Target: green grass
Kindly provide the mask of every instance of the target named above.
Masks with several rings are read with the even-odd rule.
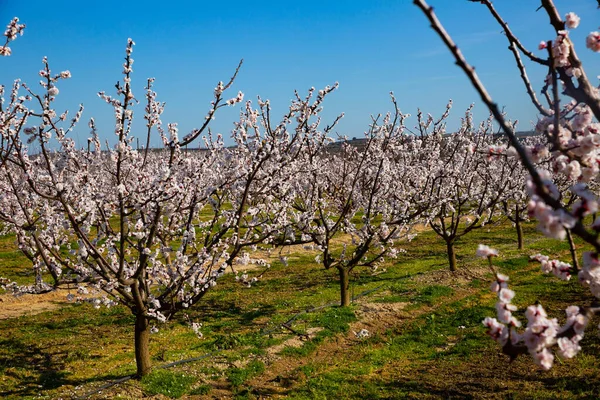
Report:
[[[493,262],[498,271],[509,275],[511,287],[518,293],[513,302],[520,308],[516,315],[524,322],[524,307],[537,301],[562,322],[567,304],[589,305],[590,293],[575,282],[564,282],[539,272],[539,264],[529,262],[528,255],[540,252],[569,261],[568,245],[537,235],[532,223],[525,226],[526,250],[518,252],[513,229],[509,225],[492,226],[461,238],[456,244],[459,274],[448,273],[444,244],[432,232],[424,232],[411,242],[400,244],[407,252],[385,266],[386,272],[374,275],[368,270],[356,269],[351,278],[351,291],[354,295],[377,288],[348,308],[319,307],[339,301],[337,273],[314,263],[315,252],[290,250],[288,268],[275,261],[270,271],[250,289],[239,285],[227,274],[198,304],[166,325],[158,325],[159,332],[151,337],[150,350],[154,366],[207,355],[204,359],[165,370],[157,369],[141,381],[134,380],[103,391],[104,396],[126,398],[146,395],[255,398],[280,396],[294,399],[489,398],[597,398],[600,393],[599,365],[600,343],[594,321],[584,339],[584,351],[573,360],[559,361],[553,370],[541,373],[526,355],[511,363],[499,353],[497,345],[485,335],[481,320],[486,316],[494,316],[495,297],[488,291],[492,276],[484,261],[473,256],[479,242],[500,249],[500,256]],[[62,304],[53,311],[0,321],[0,398],[69,398],[96,388],[104,383],[135,372],[132,328],[134,319],[125,307],[95,310],[88,304]],[[25,283],[34,278],[19,266],[19,255],[6,237],[0,239],[0,274]],[[284,345],[296,335],[280,325],[293,318],[290,326],[299,333],[314,332],[299,348]],[[197,338],[187,326],[188,319],[202,323],[203,339]],[[369,320],[364,310],[367,304],[382,310]],[[368,338],[358,339],[353,332],[365,328],[371,333]],[[271,349],[275,346],[284,346],[274,355]]]
[[[158,369],[143,377],[141,383],[146,393],[153,395],[160,394],[173,398],[178,398],[187,393],[196,380],[194,377],[166,370]]]
[[[19,251],[16,245],[16,238],[14,234],[9,234],[11,235],[0,236],[0,278],[5,278],[10,281],[14,281],[20,284],[29,284],[35,279],[31,266],[31,261],[24,256],[22,252]]]
[[[333,334],[349,332],[349,323],[356,321],[355,313],[351,307],[337,307],[326,309],[321,313],[317,314],[315,321],[316,325],[324,328]]]
[[[228,379],[233,387],[237,388],[241,386],[249,379],[265,371],[265,366],[262,362],[257,360],[253,360],[248,363],[245,367],[241,368],[236,367],[232,368],[227,371],[227,375]]]
[[[454,293],[454,290],[450,287],[438,285],[430,285],[432,286],[427,286],[421,289],[417,295],[413,299],[416,303],[420,303],[429,305],[433,305],[436,303],[438,303],[440,298],[446,297]]]

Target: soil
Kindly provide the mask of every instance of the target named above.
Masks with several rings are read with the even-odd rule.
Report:
[[[310,328],[306,330],[306,336],[295,336],[286,340],[283,343],[267,348],[266,351],[269,359],[273,360],[278,358],[277,356],[281,351],[287,347],[292,347],[297,348],[302,347],[307,340],[310,340],[315,337],[316,334],[324,328],[316,327],[314,328]]]
[[[15,318],[26,315],[33,315],[56,309],[68,303],[67,295],[74,292],[66,289],[61,289],[43,294],[26,294],[18,296],[14,296],[10,294],[6,294],[0,295],[0,320],[5,319]]]
[[[440,285],[455,288],[462,287],[475,279],[485,280],[489,280],[490,268],[483,266],[479,267],[471,268],[460,268],[455,271],[451,271],[448,269],[442,269],[419,275],[414,277],[415,282]]]

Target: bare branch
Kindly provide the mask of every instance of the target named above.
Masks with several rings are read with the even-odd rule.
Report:
[[[547,109],[539,102],[530,82],[524,65],[521,59],[520,55],[518,51],[515,47],[515,43],[511,43],[509,47],[513,54],[523,82],[525,86],[527,92],[531,100],[534,105],[542,115],[549,116],[551,115],[551,112]]]
[[[522,51],[529,59],[537,63],[544,65],[549,65],[549,60],[545,60],[538,57],[534,55],[531,51],[527,50],[514,34],[513,34],[505,20],[500,16],[494,7],[490,0],[468,0],[474,2],[478,2],[486,6],[492,15],[501,26],[505,34],[511,45],[516,45],[518,49]]]

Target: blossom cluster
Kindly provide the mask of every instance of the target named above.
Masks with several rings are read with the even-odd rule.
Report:
[[[10,41],[14,41],[17,37],[17,35],[23,35],[26,24],[19,24],[19,18],[15,17],[10,21],[5,30],[4,35],[6,37],[6,41],[4,45],[0,46],[0,56],[10,56],[12,52],[10,47],[8,45]]]
[[[541,270],[545,273],[552,273],[556,276],[562,280],[570,280],[572,268],[571,264],[567,263],[557,260],[552,260],[547,256],[541,254],[537,254],[530,257],[530,259],[535,260],[541,263]]]
[[[496,280],[492,283],[491,290],[497,294],[499,300],[496,304],[497,318],[486,317],[483,322],[489,336],[499,343],[505,353],[514,357],[522,352],[527,351],[538,365],[546,370],[552,367],[555,356],[551,348],[556,347],[555,353],[560,357],[566,359],[574,357],[581,349],[579,343],[584,335],[584,331],[588,323],[588,318],[578,306],[569,306],[566,310],[566,323],[561,326],[556,318],[550,319],[541,305],[533,305],[528,307],[525,314],[528,322],[524,333],[518,333],[517,328],[521,327],[521,323],[513,314],[518,308],[510,302],[515,296],[515,292],[508,288],[508,276],[501,274],[496,274]],[[548,269],[556,269],[557,273],[561,274],[561,268],[556,260],[549,261],[547,257],[537,255],[535,259],[539,260]]]

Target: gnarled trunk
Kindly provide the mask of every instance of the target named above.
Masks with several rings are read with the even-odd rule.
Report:
[[[446,240],[447,248],[447,252],[450,270],[452,272],[456,271],[456,263],[457,265],[456,259],[456,255],[454,247],[454,240]]]
[[[148,320],[140,313],[136,314],[135,327],[135,354],[137,369],[136,376],[141,377],[149,373],[151,369],[151,364],[149,350],[149,343],[150,329]]]
[[[349,306],[350,304],[349,278],[349,270],[343,267],[338,267],[340,282],[341,306]]]
[[[518,250],[522,250],[524,246],[523,241],[523,231],[520,218],[518,214],[519,213],[517,213],[515,221],[517,234],[518,244]]]
[[[573,264],[573,274],[577,274],[579,272],[579,268],[576,250],[572,235],[570,230],[566,228],[567,237],[569,245],[571,255]]]

